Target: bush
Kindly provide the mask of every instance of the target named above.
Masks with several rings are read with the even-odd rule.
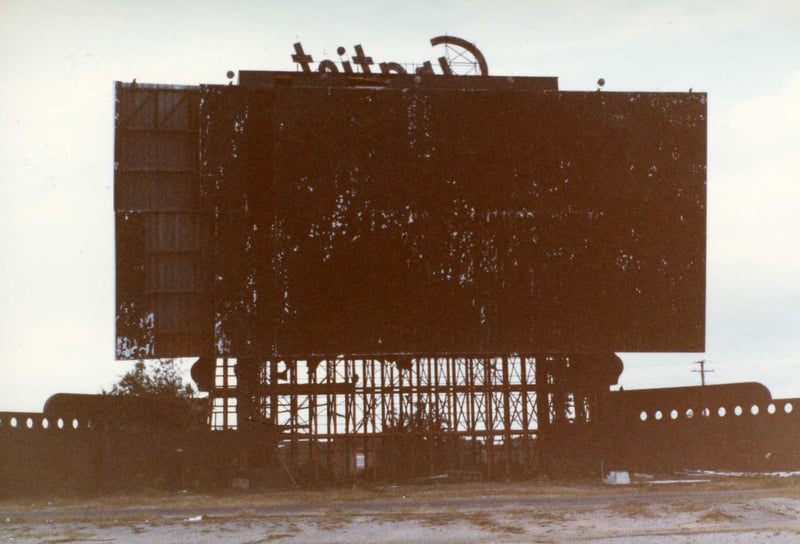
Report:
[[[143,361],[137,361],[132,369],[125,373],[115,385],[108,391],[103,391],[104,394],[115,395],[128,395],[144,397],[153,397],[165,399],[190,399],[194,397],[195,391],[191,384],[184,384],[177,366],[173,360],[156,360],[149,365]]]

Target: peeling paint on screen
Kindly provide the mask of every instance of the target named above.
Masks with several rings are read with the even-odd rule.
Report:
[[[705,177],[706,106],[704,94],[562,92],[537,90],[384,88],[311,85],[200,87],[197,213],[209,223],[205,288],[210,316],[206,344],[187,345],[181,355],[279,356],[465,353],[692,351],[704,350],[706,194]],[[156,311],[153,353],[158,357],[160,316]],[[131,268],[127,253],[117,265]]]

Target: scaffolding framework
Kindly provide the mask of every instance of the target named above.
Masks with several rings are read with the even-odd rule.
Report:
[[[539,462],[535,445],[544,443],[550,431],[569,424],[591,422],[596,393],[608,390],[609,380],[580,385],[569,379],[569,367],[575,365],[575,358],[528,355],[505,356],[406,356],[392,359],[335,357],[264,361],[218,359],[216,376],[232,376],[224,387],[220,378],[213,392],[215,412],[211,418],[217,429],[263,426],[279,432],[285,454],[293,467],[306,465],[348,478],[367,468],[394,476],[402,469],[406,476],[430,475],[450,471],[479,471],[489,478],[534,470]],[[413,450],[409,460],[417,465],[400,468],[394,455],[387,455],[387,450],[401,443]]]

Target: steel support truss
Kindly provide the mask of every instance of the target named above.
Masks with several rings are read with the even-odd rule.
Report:
[[[594,393],[602,389],[602,384],[577,386],[568,380],[569,357],[515,355],[511,356],[404,356],[388,358],[311,357],[303,359],[258,361],[225,359],[217,365],[235,369],[236,380],[226,380],[227,388],[218,386],[213,392],[219,413],[228,414],[235,409],[236,417],[215,418],[229,427],[256,427],[278,433],[282,460],[308,478],[346,479],[358,476],[402,479],[450,473],[478,477],[522,477],[539,468],[546,441],[566,425],[591,421]]]

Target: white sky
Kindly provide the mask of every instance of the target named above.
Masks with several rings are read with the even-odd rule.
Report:
[[[620,381],[626,389],[697,384],[692,362],[706,357],[715,371],[707,382],[762,381],[779,397],[800,396],[800,166],[800,3],[792,1],[703,1],[667,2],[579,1],[343,2],[299,1],[42,1],[4,0],[0,10],[0,410],[39,411],[48,396],[59,391],[96,392],[111,385],[129,366],[114,359],[113,80],[182,84],[225,83],[228,69],[293,70],[292,45],[298,39],[315,59],[336,58],[335,47],[359,44],[377,61],[419,62],[439,57],[429,38],[446,33],[474,41],[486,56],[492,75],[558,76],[563,90],[592,90],[603,76],[608,91],[701,91],[709,94],[707,354],[622,355],[627,367]]]

